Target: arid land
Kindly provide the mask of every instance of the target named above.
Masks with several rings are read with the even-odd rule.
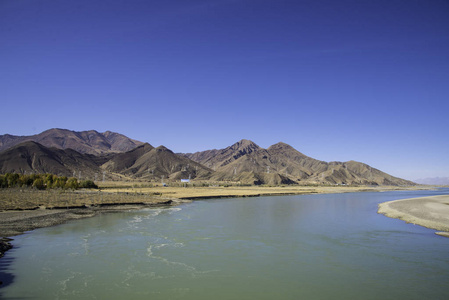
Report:
[[[388,217],[400,219],[410,223],[416,224],[428,228],[438,230],[437,234],[443,236],[449,237],[449,195],[440,195],[438,196],[424,197],[392,201],[379,204],[378,212],[387,216]]]

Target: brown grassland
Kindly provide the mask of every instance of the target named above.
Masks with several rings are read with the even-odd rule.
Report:
[[[403,187],[381,186],[374,187],[362,186],[250,186],[227,185],[223,186],[214,185],[208,186],[193,186],[189,184],[185,186],[163,186],[159,184],[148,184],[137,182],[112,182],[98,182],[100,190],[48,190],[40,191],[28,188],[0,189],[0,210],[27,210],[41,208],[76,208],[94,206],[129,204],[153,204],[162,203],[172,200],[188,200],[231,197],[245,197],[279,195],[291,195],[325,193],[339,193],[369,191],[379,191],[413,189],[423,189],[423,187],[416,186],[412,187]]]

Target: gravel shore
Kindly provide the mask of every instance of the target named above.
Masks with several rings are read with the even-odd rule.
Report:
[[[436,196],[416,198],[399,200],[381,203],[379,206],[378,213],[384,214],[388,217],[400,219],[410,223],[416,224],[428,228],[438,230],[437,234],[443,236],[449,237],[449,195],[439,195],[441,196]]]

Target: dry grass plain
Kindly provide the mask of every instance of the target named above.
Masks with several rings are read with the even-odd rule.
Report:
[[[98,183],[100,190],[79,190],[75,191],[65,190],[48,190],[40,191],[26,188],[6,189],[0,190],[0,210],[27,210],[39,208],[78,208],[86,206],[116,205],[125,204],[153,204],[164,203],[171,200],[189,200],[215,198],[267,196],[274,195],[292,195],[326,193],[340,193],[370,191],[379,191],[413,189],[428,189],[428,187],[402,187],[380,186],[376,187],[360,186],[355,187],[351,186],[278,186],[274,187],[266,186],[185,186],[171,186],[165,187],[160,184],[156,185],[137,182],[102,182]]]
[[[393,186],[299,186],[295,185],[277,186],[237,186],[239,185],[221,186],[214,185],[208,186],[196,186],[186,185],[186,187],[178,186],[169,186],[165,187],[159,184],[155,186],[147,186],[144,184],[124,182],[107,182],[98,184],[103,192],[114,193],[126,192],[130,193],[149,194],[163,198],[176,199],[189,199],[191,200],[200,199],[232,197],[248,197],[259,196],[282,195],[298,195],[302,194],[335,193],[360,192],[371,191],[413,190],[426,189],[430,187],[420,186],[399,187]]]

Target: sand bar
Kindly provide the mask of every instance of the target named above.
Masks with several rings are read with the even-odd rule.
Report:
[[[449,195],[441,195],[437,196],[433,196],[398,200],[386,202],[379,204],[378,212],[388,217],[400,219],[410,223],[416,224],[424,227],[441,231],[435,233],[444,236],[449,237]]]

